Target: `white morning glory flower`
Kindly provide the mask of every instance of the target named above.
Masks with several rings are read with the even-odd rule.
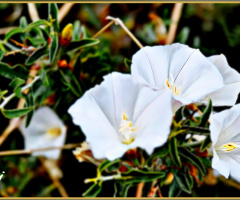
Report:
[[[75,124],[80,126],[86,136],[86,140],[89,144],[95,158],[98,159],[106,158],[110,160],[113,160],[120,157],[129,149],[139,147],[146,150],[150,155],[155,147],[163,145],[166,141],[170,132],[170,127],[172,119],[171,98],[171,94],[167,91],[153,92],[151,88],[145,87],[138,82],[134,81],[131,75],[124,75],[120,73],[113,73],[105,77],[100,86],[96,86],[85,93],[83,97],[78,100],[75,104],[70,107],[69,112],[71,115]]]
[[[25,149],[38,149],[52,147],[58,147],[63,146],[65,142],[66,132],[66,128],[64,124],[54,111],[48,107],[43,107],[36,110],[38,111],[35,112],[29,125],[26,129],[25,124],[25,119],[21,122],[20,129],[24,137]],[[58,150],[41,151],[32,153],[33,156],[43,156],[50,159],[55,159],[55,160],[59,158],[61,151],[61,150],[56,149]]]
[[[213,153],[212,166],[215,169],[221,174],[227,178],[231,175],[235,179],[240,182],[240,172],[239,174],[240,168],[240,105],[238,104],[229,109],[213,115],[210,118],[210,129],[213,149]]]
[[[208,56],[209,61],[210,61],[214,64],[221,74],[223,78],[225,86],[222,88],[214,92],[210,93],[206,99],[206,103],[207,102],[209,97],[212,101],[214,106],[232,106],[236,103],[238,95],[240,91],[240,74],[234,69],[229,66],[225,56],[223,55],[217,55],[209,57]]]
[[[187,45],[175,44],[163,46],[145,47],[138,51],[133,57],[131,69],[131,72],[133,76],[146,85],[157,91],[166,88],[172,92],[173,100],[173,110],[176,111],[181,105],[185,105],[202,100],[209,94],[223,87],[224,86],[223,77],[214,64],[205,57],[199,50],[190,48]]]

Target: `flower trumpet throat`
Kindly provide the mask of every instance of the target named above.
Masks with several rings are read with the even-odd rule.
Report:
[[[60,136],[62,133],[62,131],[60,127],[54,127],[56,128],[51,128],[47,130],[47,133],[49,136],[56,137]]]
[[[182,86],[181,88],[181,85],[177,87],[174,83],[174,79],[172,73],[170,73],[171,82],[170,83],[168,78],[167,77],[166,83],[167,87],[172,90],[172,93],[177,96],[178,95],[180,94]]]
[[[133,141],[134,143],[135,137],[133,136],[133,132],[134,132],[138,129],[133,127],[133,123],[129,120],[128,119],[127,114],[126,116],[126,112],[125,109],[122,116],[122,120],[119,128],[119,133],[120,131],[123,137],[122,142],[122,143],[128,145],[132,143]]]
[[[230,142],[231,143],[224,144],[221,146],[215,149],[218,151],[230,152],[234,150],[240,146],[234,143]]]

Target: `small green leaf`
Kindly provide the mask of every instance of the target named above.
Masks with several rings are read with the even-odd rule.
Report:
[[[24,32],[26,32],[36,27],[38,27],[42,25],[50,26],[49,25],[49,23],[45,20],[39,20],[37,21],[36,21],[28,25],[23,31]]]
[[[12,67],[11,68],[8,64],[0,62],[0,75],[7,78],[12,79],[16,78],[17,77],[21,78],[22,79],[26,79],[28,76],[28,70],[24,67],[21,65],[16,65]]]
[[[168,153],[168,149],[164,147],[159,148],[161,149],[155,150],[155,151],[148,159],[146,162],[148,166],[152,166],[153,161],[157,158],[163,157],[167,155]]]
[[[201,118],[201,122],[200,120],[199,125],[201,127],[205,127],[208,122],[210,116],[212,112],[212,102],[210,98],[207,106],[205,109]]]
[[[53,33],[55,34],[51,35],[51,41],[49,53],[50,63],[52,63],[56,55],[58,48],[58,37],[57,33]]]
[[[81,28],[80,21],[79,22],[78,20],[74,22],[73,26],[73,30],[72,41],[79,41],[81,32]]]
[[[86,38],[87,39],[83,39],[79,41],[74,41],[69,44],[67,48],[67,50],[68,52],[80,50],[80,49],[88,47],[93,46],[99,43],[99,40],[98,39],[94,39]]]
[[[19,78],[16,78],[14,79],[13,80],[9,85],[11,87],[15,88],[20,86],[26,82],[24,80]]]
[[[191,194],[191,190],[190,186],[188,182],[185,178],[184,174],[180,172],[179,172],[176,170],[172,170],[173,174],[174,174],[174,178],[176,181],[179,187],[184,191],[190,194]]]
[[[181,121],[184,116],[184,114],[185,106],[180,107],[177,111],[176,111],[174,119],[177,123]]]
[[[132,61],[127,58],[125,58],[124,61],[125,66],[128,68],[129,71],[131,69],[130,65],[131,66]]]
[[[212,142],[209,134],[204,140],[202,143],[201,147],[200,148],[200,152],[203,152],[206,148],[210,146]]]
[[[5,52],[0,50],[0,62],[2,60],[5,54]]]
[[[25,16],[22,16],[20,19],[20,23],[19,24],[20,28],[25,29],[27,26],[27,20]]]
[[[11,30],[5,35],[4,41],[5,40],[6,41],[12,37],[14,35],[21,33],[23,33],[23,29],[21,28],[15,28]]]
[[[154,180],[156,180],[162,178],[166,175],[165,172],[155,171],[147,171],[131,168],[129,171],[122,173],[122,177],[123,177],[125,185],[126,184],[130,184],[144,182],[150,182]],[[126,178],[125,180],[124,178],[125,176]]]
[[[205,135],[209,135],[210,131],[208,128],[198,127],[196,127],[184,125],[182,127],[183,129],[187,129],[189,132],[194,133]]]
[[[51,21],[49,20],[54,20],[52,23],[55,31],[58,32],[59,32],[60,28],[59,29],[58,14],[58,8],[56,3],[49,3],[49,19],[47,20]]]
[[[28,93],[25,98],[26,100],[27,106],[30,107],[34,107],[35,103],[35,100],[33,94],[33,90],[31,87],[31,89]],[[34,108],[33,110],[32,110],[28,113],[26,118],[25,127],[28,127],[30,123],[35,110]]]
[[[181,167],[181,161],[179,156],[178,153],[177,139],[174,137],[170,139],[169,144],[169,152],[172,159],[172,160],[176,166]]]
[[[30,112],[32,110],[33,110],[34,107],[27,107],[29,108],[17,109],[8,110],[4,109],[1,109],[2,112],[5,117],[11,119],[23,116]]]
[[[179,147],[179,154],[187,160],[192,164],[198,168],[201,173],[206,173],[205,167],[202,164],[202,163],[197,156],[186,148],[184,147]]]
[[[169,190],[168,197],[176,197],[179,193],[181,190],[178,185],[175,179],[174,179],[170,186],[169,185]]]
[[[84,193],[83,194],[84,197],[95,197],[100,193],[102,188],[102,184],[100,183],[96,183],[94,184]]]
[[[129,184],[125,184],[124,181],[117,181],[119,182],[115,182],[114,185],[114,197],[127,197],[128,192],[129,188],[133,185]]]
[[[48,50],[47,45],[45,45],[35,50],[26,61],[25,64],[28,65],[32,65],[35,61],[48,54]]]
[[[118,169],[121,165],[121,160],[119,159],[115,159],[117,160],[111,161],[107,160],[102,163],[101,164],[99,167],[99,171],[102,172],[105,170],[110,168],[111,169],[113,168]]]

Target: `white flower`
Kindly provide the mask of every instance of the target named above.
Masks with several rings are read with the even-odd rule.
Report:
[[[25,149],[33,149],[53,147],[58,147],[63,146],[64,142],[65,142],[66,132],[66,128],[61,119],[57,116],[53,110],[48,107],[44,107],[40,108],[35,112],[29,125],[26,129],[25,125],[25,121],[26,119],[23,120],[20,126],[20,130],[22,133],[24,137]],[[50,151],[45,151],[33,152],[32,155],[35,156],[43,156],[50,159],[58,159],[60,155],[61,151],[59,150],[48,150]]]
[[[181,105],[185,105],[202,100],[209,94],[223,87],[224,85],[222,76],[214,64],[205,57],[202,54],[199,50],[190,48],[188,46],[180,44],[172,44],[172,45],[148,47],[145,47],[138,51],[133,57],[131,71],[133,76],[146,85],[157,91],[166,88],[172,91],[172,95],[175,101],[173,103],[173,110],[176,111]]]
[[[96,86],[92,89],[86,92],[83,97],[78,100],[69,110],[75,124],[80,126],[86,136],[86,140],[89,144],[95,158],[98,159],[106,158],[110,160],[113,160],[122,156],[128,149],[132,149],[138,147],[145,149],[150,155],[155,147],[163,145],[166,141],[170,132],[170,127],[172,119],[171,100],[171,94],[167,91],[153,92],[150,88],[146,87],[139,83],[134,81],[130,75],[125,75],[118,73],[113,73],[103,78],[105,79],[100,86]]]
[[[230,175],[239,182],[240,180],[240,172],[239,174],[240,168],[240,105],[238,104],[228,110],[223,111],[219,113],[215,114],[210,117],[210,128],[213,150],[213,154],[212,167],[227,178]]]
[[[213,56],[207,58],[211,61],[216,67],[219,71],[223,77],[224,82],[225,86],[222,88],[216,91],[209,94],[208,96],[212,101],[214,106],[231,106],[235,105],[238,95],[240,91],[240,74],[235,70],[229,66],[227,61],[224,55],[217,55]],[[206,99],[207,103],[208,99]]]

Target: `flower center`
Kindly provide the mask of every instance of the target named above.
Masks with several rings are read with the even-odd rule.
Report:
[[[57,127],[53,128],[51,128],[47,130],[47,133],[49,136],[56,137],[60,136],[62,132],[61,128]]]
[[[238,147],[238,145],[234,143],[230,143],[232,142],[225,144],[224,144],[220,147],[215,150],[220,150],[225,152],[229,152],[232,151]]]
[[[172,93],[177,96],[177,94],[178,96],[181,90],[181,84],[178,88],[174,83],[174,79],[172,73],[170,73],[171,82],[170,83],[168,78],[167,77],[166,83],[167,87],[172,90]]]
[[[123,137],[122,143],[125,144],[129,145],[130,144],[135,140],[135,137],[133,136],[133,132],[137,130],[138,129],[133,127],[133,123],[132,122],[128,120],[126,113],[126,111],[123,112],[122,120],[120,125],[119,130],[121,133]]]

